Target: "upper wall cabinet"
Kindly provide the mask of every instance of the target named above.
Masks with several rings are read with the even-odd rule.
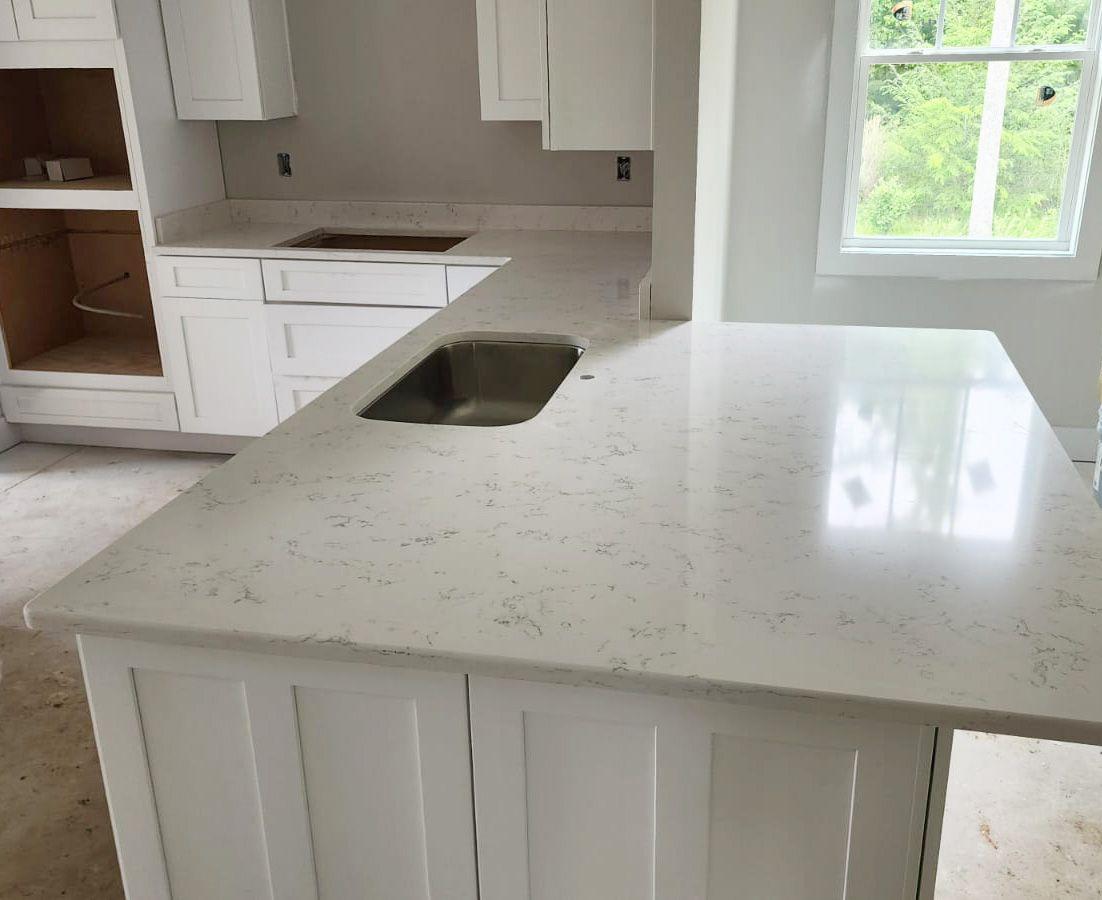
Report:
[[[542,117],[542,83],[540,60],[540,18],[542,11],[539,0],[477,0],[477,14],[482,120],[527,120],[540,121]]]
[[[541,47],[544,56],[547,85],[543,100],[544,149],[561,150],[653,150],[652,119],[653,69],[653,1],[647,0],[542,0],[544,37]]]
[[[227,120],[266,120],[294,116],[297,111],[284,0],[161,0],[178,117],[184,119]]]
[[[54,40],[108,40],[117,38],[117,29],[113,0],[13,0],[14,11],[19,39],[27,41]],[[5,12],[0,8],[0,37],[4,34],[5,28],[4,24]],[[0,0],[0,7],[6,5],[4,0]]]
[[[13,41],[18,40],[18,34],[15,21],[13,8],[10,0],[0,0],[0,42]]]
[[[653,0],[481,0],[477,0],[481,108],[483,120],[535,120],[543,122],[543,146],[553,150],[652,150],[653,34]]]

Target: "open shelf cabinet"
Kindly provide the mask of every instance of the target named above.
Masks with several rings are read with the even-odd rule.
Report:
[[[13,372],[38,372],[159,377],[163,375],[143,246],[136,213],[127,211],[43,210],[0,210],[0,319],[7,367]],[[81,300],[87,305],[141,317],[125,318],[77,309],[72,302],[77,293],[120,277],[125,273],[130,276]]]
[[[49,68],[45,69],[0,69],[0,209],[136,210],[139,204],[133,186],[114,70]],[[23,159],[41,154],[89,157],[95,177],[71,182],[52,182],[44,178],[26,179]]]

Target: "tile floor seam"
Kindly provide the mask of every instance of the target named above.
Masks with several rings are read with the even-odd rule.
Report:
[[[47,472],[55,466],[88,448],[82,446],[78,446],[64,456],[45,465],[28,474],[27,476],[17,481],[0,488],[0,494],[6,493],[16,487],[23,484],[37,476]],[[21,445],[17,444],[12,447],[0,452],[0,455],[14,449]]]

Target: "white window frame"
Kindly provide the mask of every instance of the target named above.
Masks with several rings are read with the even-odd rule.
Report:
[[[817,271],[821,275],[851,275],[1007,279],[1026,278],[1083,281],[1096,281],[1102,256],[1102,165],[1092,166],[1092,160],[1102,160],[1102,129],[1098,128],[1100,88],[1099,48],[1102,38],[1102,0],[1092,0],[1086,44],[1044,48],[1015,46],[1004,49],[958,48],[866,50],[872,0],[836,0],[822,188]],[[933,63],[1001,60],[1062,59],[1082,60],[1079,104],[1066,179],[1059,238],[1055,241],[894,238],[857,238],[854,233],[868,74],[871,66],[920,60]],[[1017,0],[1014,19],[1015,32],[1022,0]]]

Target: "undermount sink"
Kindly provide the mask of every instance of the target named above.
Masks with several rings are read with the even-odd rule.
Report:
[[[489,427],[515,424],[529,420],[540,412],[573,368],[585,350],[573,344],[498,340],[463,340],[447,344],[433,351],[402,376],[399,381],[358,414],[365,419],[412,423]]]
[[[388,234],[375,234],[346,231],[332,231],[321,229],[297,237],[280,245],[284,247],[295,248],[346,250],[405,251],[442,253],[464,241],[470,235]]]

